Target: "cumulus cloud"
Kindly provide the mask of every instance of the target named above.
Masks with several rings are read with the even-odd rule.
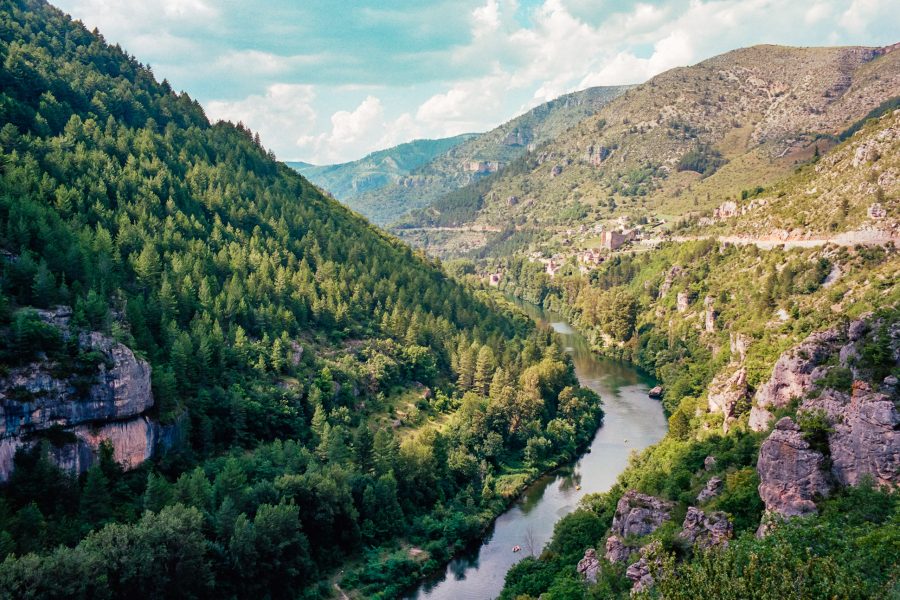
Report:
[[[312,105],[315,98],[315,89],[309,85],[281,83],[269,86],[264,95],[253,95],[237,101],[211,101],[206,104],[206,112],[211,121],[224,120],[244,123],[260,134],[263,142],[278,154],[284,156],[292,156],[297,152],[294,141],[312,131],[315,125],[317,114]]]
[[[417,6],[387,8],[378,0],[359,0],[351,11],[331,3],[296,3],[291,0],[271,0],[263,10],[216,0],[56,0],[57,4],[143,60],[153,62],[155,71],[197,95],[212,117],[244,121],[281,157],[326,162],[351,160],[376,149],[422,137],[438,137],[487,130],[541,102],[584,87],[641,82],[669,68],[690,64],[730,49],[760,43],[801,45],[842,44],[878,45],[896,42],[900,19],[895,0],[631,0],[615,1],[575,0],[437,0]]]

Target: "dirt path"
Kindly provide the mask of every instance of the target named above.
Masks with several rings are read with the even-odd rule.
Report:
[[[351,600],[349,596],[343,591],[337,583],[333,583],[334,587],[340,595],[341,599],[344,600]]]
[[[900,235],[894,232],[882,230],[859,230],[846,232],[827,237],[799,239],[784,239],[777,237],[760,237],[733,235],[729,236],[674,236],[668,239],[672,241],[682,242],[713,238],[721,242],[731,243],[737,245],[755,245],[761,249],[768,250],[780,246],[787,248],[809,248],[831,244],[841,246],[872,245],[884,245],[892,242],[900,246]],[[646,240],[650,245],[667,240],[660,239]]]

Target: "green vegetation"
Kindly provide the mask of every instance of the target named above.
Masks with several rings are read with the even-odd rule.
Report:
[[[631,588],[623,566],[602,561],[597,585],[585,586],[574,569],[587,547],[602,549],[619,498],[630,489],[676,502],[672,521],[640,542],[661,541],[664,560],[656,588],[640,597],[695,598],[699,594],[719,598],[881,598],[897,593],[895,557],[900,515],[896,493],[866,484],[846,490],[819,504],[820,515],[781,527],[763,540],[755,537],[764,509],[757,490],[756,458],[765,435],[748,431],[745,419],[749,406],[737,406],[738,420],[722,435],[722,415],[706,412],[708,384],[742,351],[750,392],[766,380],[778,355],[813,332],[872,310],[883,323],[896,323],[899,298],[896,283],[897,251],[892,248],[761,250],[706,241],[665,244],[653,252],[616,254],[587,276],[559,274],[551,280],[540,265],[517,257],[500,261],[506,291],[562,312],[590,338],[598,352],[630,360],[653,372],[665,388],[663,404],[669,416],[669,433],[662,441],[635,457],[610,492],[586,498],[580,510],[558,522],[553,539],[539,557],[526,559],[509,571],[501,598],[627,598]],[[733,522],[735,538],[727,549],[702,553],[676,536],[688,506],[697,506],[696,497],[713,475],[724,480],[720,494],[700,506],[705,511],[724,511]],[[865,356],[855,363],[859,378],[879,382],[897,368],[889,349],[889,326],[880,326],[861,341]],[[833,430],[822,410],[798,410],[799,401],[778,413],[794,417],[810,446],[828,455],[828,434]],[[832,366],[818,382],[818,388],[849,392],[853,377],[846,369]],[[834,266],[840,268],[841,278],[826,287],[822,282]],[[715,311],[714,331],[705,330],[706,306]],[[687,294],[687,308],[682,312],[675,305],[678,294]],[[709,455],[717,460],[710,469],[703,463]],[[742,337],[744,349],[731,348]],[[831,308],[842,302],[841,313]]]
[[[46,457],[50,448],[73,441],[66,430],[49,430],[44,443],[16,455],[16,469],[0,493],[0,595],[15,597],[118,598],[140,594],[147,597],[317,597],[331,593],[323,578],[353,559],[344,583],[367,597],[395,597],[478,535],[530,479],[574,455],[587,441],[603,416],[597,396],[577,386],[572,366],[546,331],[536,331],[530,321],[447,277],[439,266],[374,228],[318,191],[261,147],[258,138],[241,125],[208,122],[197,102],[156,81],[149,69],[40,0],[3,0],[0,4],[0,170],[0,327],[5,338],[0,353],[3,368],[38,359],[92,381],[100,356],[76,351],[29,307],[73,306],[72,333],[97,329],[122,341],[152,364],[156,417],[185,431],[185,439],[153,463],[125,473],[105,446],[100,462],[79,479],[58,471]],[[424,552],[412,559],[407,544],[417,544]]]
[[[679,160],[676,166],[678,171],[693,171],[698,173],[705,177],[712,175],[716,171],[726,162],[721,153],[707,144],[698,144],[697,146],[683,155]]]

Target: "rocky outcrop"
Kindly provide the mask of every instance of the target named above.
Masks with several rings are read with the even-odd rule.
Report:
[[[696,499],[698,503],[704,503],[719,495],[723,489],[724,481],[719,477],[714,476],[708,480],[703,490],[701,490]]]
[[[596,583],[598,574],[600,569],[600,561],[597,557],[595,549],[590,548],[585,551],[584,557],[577,563],[577,571],[588,583]]]
[[[820,452],[811,449],[807,441],[803,439],[799,426],[789,417],[784,417],[776,424],[775,429],[761,446],[757,465],[757,469],[760,480],[759,494],[766,507],[767,511],[787,517],[816,513],[815,498],[829,494],[830,488],[823,471],[824,457]]]
[[[676,308],[679,313],[683,313],[687,311],[689,307],[690,301],[690,297],[687,291],[678,292],[676,299]]]
[[[863,317],[847,324],[812,334],[798,345],[782,354],[776,362],[769,380],[759,387],[755,396],[749,423],[752,430],[763,431],[772,423],[772,410],[785,407],[794,399],[801,400],[808,396],[819,394],[819,382],[835,367],[848,370],[853,379],[866,379],[871,375],[865,362],[862,358],[862,349],[876,331],[887,330],[888,342],[894,363],[900,363],[900,323],[885,324],[881,321],[872,322],[871,317]]]
[[[728,517],[724,512],[718,511],[708,514],[696,507],[689,507],[683,525],[683,530],[678,534],[680,538],[699,548],[709,548],[714,546],[725,547],[733,536],[733,525]]]
[[[12,470],[15,451],[38,442],[50,431],[59,433],[50,445],[49,455],[60,467],[78,473],[84,472],[95,461],[100,444],[106,439],[112,444],[115,459],[127,468],[135,467],[152,455],[158,438],[158,426],[146,414],[154,405],[151,389],[151,372],[149,364],[136,356],[128,347],[99,332],[71,332],[69,326],[71,308],[60,307],[47,311],[36,311],[40,318],[58,328],[65,340],[77,335],[77,348],[86,357],[76,372],[68,373],[52,360],[39,359],[27,364],[11,368],[0,380],[0,480],[6,480]]]
[[[716,319],[718,315],[714,307],[715,299],[710,296],[706,296],[704,300],[704,310],[705,308],[704,324],[706,332],[715,332],[715,327]]]
[[[637,548],[626,545],[620,537],[616,535],[610,535],[607,539],[605,546],[606,551],[605,556],[606,560],[612,563],[627,561],[630,556]]]
[[[631,536],[637,537],[650,534],[665,522],[671,519],[672,502],[630,490],[618,501],[612,524],[612,534],[624,538]]]
[[[828,330],[813,334],[796,347],[783,353],[776,362],[770,379],[757,390],[755,401],[750,417],[750,427],[756,431],[762,431],[768,427],[772,419],[770,409],[786,407],[794,398],[800,399],[810,390],[816,375],[822,376],[822,371],[816,371],[818,366],[830,355],[836,343],[840,342],[841,334],[835,330]]]
[[[711,383],[708,390],[708,410],[713,413],[719,413],[723,415],[723,430],[727,433],[731,425],[740,413],[746,411],[746,403],[748,399],[747,372],[744,367],[740,367],[730,376],[717,376]]]
[[[662,548],[661,543],[657,540],[640,549],[641,557],[636,563],[629,565],[626,571],[626,577],[633,582],[632,593],[636,593],[644,591],[650,588],[654,584],[653,571],[661,568],[661,561],[659,557]]]
[[[878,485],[893,485],[900,481],[900,414],[893,400],[886,394],[873,392],[868,384],[855,381],[850,399],[833,419],[833,432],[827,437],[832,461],[832,472],[837,482],[843,485],[857,485],[863,476],[871,476]]]

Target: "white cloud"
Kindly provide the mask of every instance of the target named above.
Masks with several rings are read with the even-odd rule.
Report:
[[[317,163],[342,162],[365,154],[375,141],[384,137],[386,127],[383,108],[380,99],[369,94],[354,111],[336,111],[331,118],[331,131],[317,135],[302,135],[297,138],[297,146],[312,152],[313,161]]]
[[[295,84],[275,84],[268,87],[264,95],[253,95],[237,101],[211,101],[206,104],[206,113],[211,120],[226,120],[243,123],[259,134],[264,145],[272,149],[280,156],[291,157],[296,153],[295,140],[314,131],[317,115],[312,105],[315,98],[314,86]]]

